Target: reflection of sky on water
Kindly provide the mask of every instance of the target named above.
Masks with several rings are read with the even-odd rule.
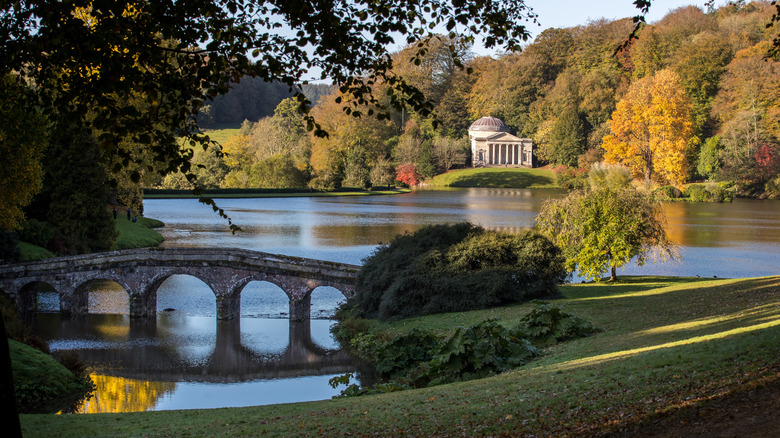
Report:
[[[282,353],[289,345],[289,336],[286,336],[289,326],[289,321],[282,319],[273,319],[243,318],[241,321],[241,344],[255,353],[261,355],[277,355]]]
[[[212,316],[195,316],[187,315],[177,312],[165,312],[158,317],[157,332],[157,338],[163,348],[175,352],[182,364],[190,366],[197,366],[205,364],[215,351],[216,343],[216,319]]]
[[[339,393],[342,388],[334,389],[328,385],[328,380],[338,375],[313,376],[285,379],[266,380],[237,384],[220,384],[193,382],[182,382],[177,384],[175,390],[165,393],[151,410],[201,409],[227,407],[237,407],[320,400],[331,398]]]

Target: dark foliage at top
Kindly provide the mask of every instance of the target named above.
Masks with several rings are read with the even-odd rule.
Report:
[[[555,286],[567,278],[561,251],[547,239],[536,233],[528,232],[516,235],[488,231],[468,223],[451,225],[438,225],[425,227],[412,234],[399,235],[389,245],[381,247],[365,261],[357,281],[356,296],[346,304],[355,307],[359,316],[387,320],[436,313],[478,309],[525,301],[554,292]]]

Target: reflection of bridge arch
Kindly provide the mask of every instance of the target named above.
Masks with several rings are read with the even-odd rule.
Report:
[[[240,315],[240,292],[251,281],[266,281],[277,285],[289,296],[291,320],[309,319],[311,292],[318,286],[333,286],[347,297],[353,295],[358,266],[318,260],[270,254],[238,249],[172,248],[129,250],[67,257],[0,266],[0,287],[17,300],[22,310],[33,310],[34,299],[30,300],[28,284],[42,282],[50,284],[60,294],[60,309],[63,314],[84,314],[88,312],[88,289],[94,280],[103,279],[116,282],[128,292],[130,304],[130,316],[143,317],[155,314],[157,289],[170,276],[180,274],[190,275],[204,282],[215,293],[217,304],[217,318],[230,319]]]
[[[215,346],[209,356],[188,363],[181,360],[182,356],[169,347],[146,341],[157,336],[157,326],[155,318],[131,319],[126,343],[122,347],[106,350],[90,349],[78,350],[79,357],[88,362],[112,363],[114,369],[107,371],[112,375],[143,380],[182,380],[220,383],[300,376],[334,374],[354,371],[354,359],[341,350],[324,349],[311,340],[310,321],[289,322],[289,343],[286,349],[278,354],[259,354],[241,342],[240,319],[217,322]],[[75,334],[84,332],[83,324],[89,324],[84,318],[62,319],[60,337],[76,338]]]

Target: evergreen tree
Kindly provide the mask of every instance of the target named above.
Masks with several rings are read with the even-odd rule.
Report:
[[[107,175],[101,163],[97,142],[88,132],[59,127],[54,133],[44,161],[45,174],[43,191],[36,199],[33,211],[37,219],[47,221],[57,230],[51,249],[58,253],[75,254],[110,250],[116,238],[115,224],[111,214],[107,208],[107,201],[110,195]]]

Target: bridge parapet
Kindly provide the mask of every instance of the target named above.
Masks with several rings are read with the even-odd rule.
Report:
[[[130,315],[136,317],[152,316],[156,311],[156,292],[161,283],[171,275],[182,274],[193,275],[208,284],[216,296],[218,319],[229,319],[240,315],[240,292],[250,281],[268,281],[281,287],[290,298],[290,315],[293,320],[308,319],[310,312],[310,294],[318,286],[331,286],[337,288],[348,298],[353,294],[359,266],[327,261],[232,248],[155,248],[116,251],[65,257],[0,266],[0,287],[13,297],[25,311],[34,305],[34,297],[24,296],[31,293],[29,285],[42,282],[50,284],[59,292],[62,313],[79,314],[87,312],[87,294],[92,281],[102,279],[115,281],[127,290],[130,300]]]

